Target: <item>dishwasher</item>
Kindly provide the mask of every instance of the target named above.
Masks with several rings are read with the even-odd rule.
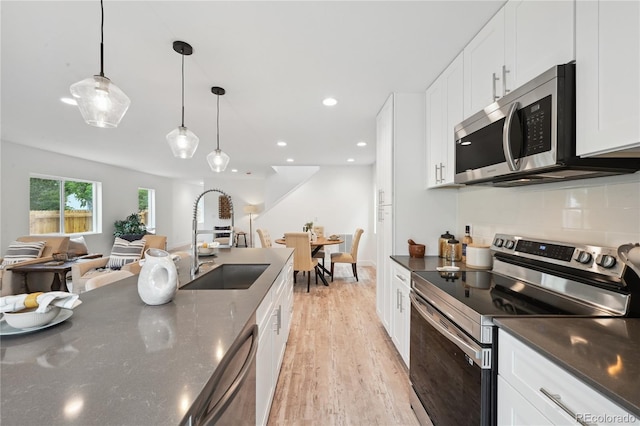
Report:
[[[231,346],[200,394],[181,421],[181,426],[228,425],[256,425],[256,357],[258,345],[258,327],[253,316],[239,336]]]

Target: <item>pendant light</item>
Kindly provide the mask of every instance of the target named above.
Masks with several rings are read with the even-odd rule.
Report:
[[[217,97],[217,142],[216,149],[208,154],[206,158],[209,165],[213,171],[217,172],[221,172],[225,170],[230,160],[230,158],[227,154],[220,150],[219,141],[219,102],[220,96],[226,94],[225,89],[218,87],[212,87],[211,90]]]
[[[86,123],[95,127],[108,128],[116,128],[130,105],[130,100],[124,92],[114,84],[104,75],[103,58],[103,35],[104,21],[103,0],[100,1],[101,11],[101,22],[100,61],[100,74],[80,81],[70,86],[70,92],[76,101],[82,116]]]
[[[198,146],[199,138],[184,125],[184,55],[191,55],[193,52],[192,46],[185,42],[181,41],[175,41],[173,44],[173,49],[182,56],[182,118],[181,125],[169,133],[166,138],[174,156],[178,158],[187,159],[192,158]]]

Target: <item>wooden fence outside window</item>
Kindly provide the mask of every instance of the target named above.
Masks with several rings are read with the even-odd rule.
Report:
[[[30,234],[33,235],[43,234],[60,233],[60,211],[30,211]],[[93,232],[93,220],[92,211],[88,210],[65,210],[64,215],[64,230],[66,234],[86,232]]]

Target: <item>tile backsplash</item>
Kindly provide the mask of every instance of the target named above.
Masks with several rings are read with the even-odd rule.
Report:
[[[479,186],[471,186],[460,189],[458,201],[458,233],[462,235],[465,224],[471,224],[474,242],[489,244],[495,233],[500,232],[563,241],[616,247],[623,243],[640,242],[640,172],[630,175],[510,188],[498,188]]]

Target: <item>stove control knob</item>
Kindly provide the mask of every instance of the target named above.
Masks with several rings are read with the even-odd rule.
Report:
[[[589,264],[592,260],[592,255],[589,253],[585,251],[579,251],[576,257],[576,259],[579,263],[584,264]]]
[[[508,249],[513,249],[515,245],[515,242],[512,240],[507,240],[505,244],[505,247]]]
[[[616,263],[616,259],[614,256],[608,255],[603,255],[597,262],[598,265],[604,268],[608,269],[613,267]]]
[[[494,241],[494,245],[497,247],[502,247],[504,243],[504,240],[500,238],[498,238]]]

